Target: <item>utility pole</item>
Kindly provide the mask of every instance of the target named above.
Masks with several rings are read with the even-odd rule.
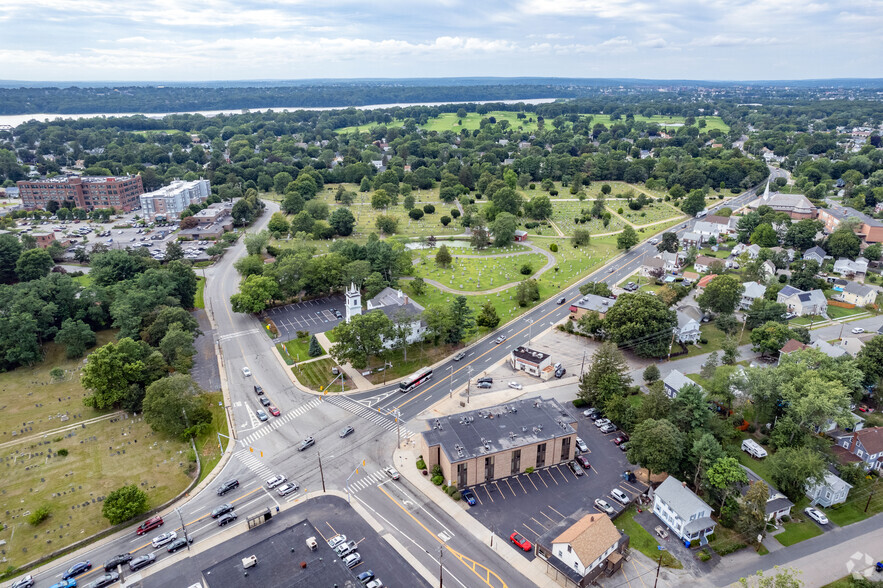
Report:
[[[586,351],[584,350],[581,366],[580,373],[580,379],[582,378],[584,371],[584,367],[586,355]]]
[[[676,334],[676,332],[673,328],[672,338],[670,344],[670,346],[667,360],[670,362],[671,358],[671,354]]]
[[[317,448],[318,463],[320,471],[320,475],[322,484],[323,493],[325,493],[326,489],[323,470],[322,466],[321,457],[321,452]]]
[[[660,553],[659,558],[658,564],[656,572],[656,578],[654,584],[654,588],[657,588],[658,581],[661,564],[663,553]],[[663,550],[662,546],[658,546],[660,550]]]
[[[470,394],[471,378],[472,368],[473,367],[469,366],[467,376],[468,374],[467,385],[467,405],[469,404]]]
[[[534,322],[534,320],[532,319],[528,319],[529,325],[529,332],[528,344],[527,346],[529,350],[530,348],[532,337],[532,326]]]
[[[443,588],[443,569],[442,560],[444,545],[440,545],[439,566],[439,588]]]
[[[176,507],[175,510],[178,513],[182,528],[182,530],[187,547],[187,550],[190,551],[191,549],[190,544],[190,540],[187,535],[186,526],[181,513],[180,507]]]
[[[870,493],[865,507],[864,512],[867,513],[870,503],[873,497],[876,492],[877,481],[875,480],[873,484],[872,489]]]
[[[396,408],[393,414],[395,418],[396,427],[397,435],[397,449],[401,449],[400,421],[401,415],[400,409]]]

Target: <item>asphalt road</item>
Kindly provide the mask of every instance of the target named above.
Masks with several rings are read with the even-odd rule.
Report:
[[[449,393],[505,358],[513,347],[527,344],[529,339],[567,316],[569,304],[581,296],[576,285],[562,292],[568,303],[559,306],[552,297],[465,350],[467,357],[459,362],[447,361],[435,370],[435,378],[426,386],[402,395],[396,384],[334,400],[326,400],[296,389],[282,365],[272,356],[272,342],[253,316],[233,313],[228,300],[238,290],[239,276],[232,263],[246,253],[241,239],[214,267],[207,269],[206,309],[217,328],[215,336],[222,359],[222,379],[226,379],[231,403],[227,408],[236,439],[232,458],[226,464],[218,480],[239,479],[241,487],[220,499],[211,487],[191,497],[180,506],[181,517],[198,544],[221,532],[207,514],[221,502],[233,502],[239,512],[247,514],[269,505],[281,505],[283,500],[295,500],[305,492],[330,488],[346,491],[349,482],[360,481],[361,489],[354,495],[412,555],[413,559],[432,571],[439,568],[439,538],[461,557],[443,560],[452,585],[529,586],[530,582],[514,571],[512,567],[404,481],[390,484],[377,475],[390,462],[397,435],[392,413],[399,410],[406,435],[423,427],[408,422]],[[175,512],[167,514],[164,528],[137,538],[133,530],[101,545],[88,547],[35,573],[39,588],[54,583],[72,562],[90,559],[97,568],[81,578],[81,583],[98,577],[101,563],[118,553],[152,551],[150,537],[179,526]],[[586,278],[615,285],[638,269],[645,255],[653,255],[656,247],[644,242]],[[283,499],[265,489],[264,481],[277,472],[300,482],[301,491]],[[254,416],[259,405],[252,386],[261,385],[283,415],[263,423]],[[261,231],[279,206],[268,201],[265,213],[248,231]],[[314,436],[317,444],[303,452],[291,450],[306,436]],[[725,205],[742,206],[755,196],[750,190]],[[357,433],[341,440],[337,432],[349,423]],[[489,571],[479,583],[474,568],[479,566]],[[501,334],[508,336],[499,346],[492,341]],[[243,377],[243,367],[249,367],[252,377]],[[159,560],[166,556],[163,547],[157,553]],[[149,579],[150,567],[141,572]]]

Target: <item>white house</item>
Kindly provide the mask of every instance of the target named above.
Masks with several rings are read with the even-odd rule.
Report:
[[[706,537],[712,534],[716,525],[715,521],[711,519],[712,507],[707,504],[681,482],[670,475],[655,491],[653,497],[653,512],[685,545],[689,546],[691,541],[698,540],[703,545],[707,543]]]
[[[779,521],[783,516],[790,515],[791,508],[795,505],[787,497],[767,482],[762,480],[757,474],[745,466],[741,466],[745,472],[749,482],[748,484],[739,484],[739,491],[744,497],[751,484],[762,481],[767,485],[769,494],[765,507],[765,512],[767,521]]]
[[[719,238],[721,231],[721,227],[716,223],[709,222],[705,220],[697,221],[693,226],[692,231],[700,236],[703,242],[707,242],[713,236],[716,240]]]
[[[692,380],[686,377],[683,373],[678,370],[672,370],[663,380],[664,389],[667,395],[671,398],[675,398],[684,387],[690,385],[696,386],[702,389],[701,386]]]
[[[763,298],[766,290],[766,286],[755,281],[743,283],[743,291],[739,307],[746,311],[756,299]]]
[[[855,261],[850,260],[847,258],[840,258],[834,262],[833,273],[846,276],[855,276],[867,274],[868,264],[868,259],[859,256]]]
[[[641,274],[647,277],[659,277],[665,273],[665,261],[659,257],[653,257],[643,262],[641,270]]]
[[[828,256],[825,250],[817,246],[815,246],[805,251],[802,258],[805,260],[809,260],[816,261],[821,267]]]
[[[827,301],[822,291],[817,289],[807,292],[801,290],[790,286],[786,286],[777,294],[777,302],[786,304],[789,311],[795,313],[800,316],[811,315],[826,315],[827,311]]]
[[[695,344],[701,338],[700,323],[695,319],[681,310],[676,310],[676,316],[678,325],[676,329],[677,337],[678,341],[682,343],[691,343]]]
[[[553,556],[565,564],[568,569],[573,571],[582,578],[586,585],[599,576],[603,570],[610,568],[610,573],[619,567],[610,565],[611,557],[616,553],[615,559],[621,565],[622,559],[619,555],[626,542],[622,535],[607,515],[595,513],[586,515],[551,541],[551,551]]]
[[[853,486],[847,483],[838,476],[829,471],[826,471],[822,482],[807,485],[806,494],[811,499],[811,505],[818,505],[825,508],[845,502],[848,496],[850,490]]]
[[[716,258],[708,256],[703,255],[699,255],[694,262],[694,267],[697,273],[706,273],[710,271],[710,267],[713,263],[718,262],[723,265],[723,260]]]
[[[684,249],[688,249],[691,247],[700,247],[704,241],[702,236],[697,233],[692,231],[688,231],[683,234],[680,240],[680,244]]]
[[[395,323],[408,324],[410,331],[406,338],[409,344],[422,340],[426,330],[426,325],[422,319],[423,307],[412,300],[400,290],[386,287],[376,296],[368,301],[366,313],[378,310],[382,312]],[[361,294],[356,286],[352,283],[350,288],[346,292],[346,320],[348,321],[357,314],[362,314],[361,305]],[[396,344],[395,340],[384,341],[384,347],[390,347]]]
[[[740,243],[733,247],[731,253],[731,257],[737,257],[746,252],[751,259],[755,259],[758,257],[761,248],[757,244],[752,245],[748,245]]]
[[[764,280],[769,280],[776,275],[776,268],[772,261],[766,259],[761,265],[759,271]]]

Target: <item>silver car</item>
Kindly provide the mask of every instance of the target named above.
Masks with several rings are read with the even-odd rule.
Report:
[[[277,491],[278,494],[283,497],[288,495],[298,490],[300,486],[295,482],[287,482],[278,488]]]

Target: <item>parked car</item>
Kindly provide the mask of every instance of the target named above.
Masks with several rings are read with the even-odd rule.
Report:
[[[583,416],[594,420],[598,417],[600,413],[599,413],[598,409],[594,408],[589,408],[583,411]]]
[[[518,390],[522,390],[523,386],[519,383],[512,381],[508,382],[508,387],[514,389]]]
[[[265,396],[261,396],[259,400],[259,401],[262,406],[266,407],[271,405],[271,403],[270,399]]]
[[[825,514],[818,510],[812,507],[808,507],[804,509],[805,514],[816,522],[821,525],[828,525],[829,521]]]
[[[90,561],[86,560],[74,564],[69,568],[62,574],[62,579],[65,580],[72,578],[91,569],[92,565]]]
[[[630,501],[630,498],[625,492],[618,488],[615,488],[610,491],[610,495],[619,502],[624,505],[628,505]]]
[[[174,531],[169,531],[171,532],[164,533],[152,539],[152,544],[155,549],[169,543],[177,538],[177,533]]]
[[[116,569],[120,565],[127,563],[132,560],[134,556],[130,553],[123,553],[125,554],[120,554],[113,557],[104,563],[104,567],[105,571],[111,571]]]
[[[655,527],[654,531],[656,535],[660,538],[664,540],[668,540],[669,534],[668,532],[663,526],[659,525]]]
[[[576,439],[576,445],[579,451],[583,453],[588,453],[589,449],[587,445],[584,441],[584,440],[578,437]]]
[[[238,517],[235,512],[230,512],[226,513],[218,518],[218,526],[225,526],[230,523],[236,520]]]
[[[53,584],[50,588],[76,588],[78,582],[73,578],[69,578]]]
[[[580,465],[580,466],[586,470],[590,469],[590,463],[586,457],[586,456],[582,455],[578,455],[577,457],[576,455],[576,460]]]
[[[510,541],[526,552],[530,552],[532,549],[532,545],[530,541],[516,532],[513,532],[510,536]]]
[[[238,480],[233,479],[223,483],[222,485],[217,488],[217,495],[221,496],[236,488],[238,488],[239,484]]]
[[[277,488],[277,493],[283,497],[296,491],[300,488],[297,482],[288,482]]]
[[[595,499],[594,504],[598,509],[610,516],[613,516],[616,512],[611,505],[602,499]]]
[[[242,370],[244,377],[250,377],[252,374],[249,368],[247,367],[243,367]]]
[[[573,473],[578,477],[583,475],[584,473],[580,466],[575,460],[568,461],[568,466]]]
[[[129,562],[129,567],[130,571],[134,572],[155,562],[155,555],[152,553],[148,553],[138,557]]]
[[[263,422],[267,421],[269,417],[267,413],[261,409],[258,409],[255,413],[259,421]]]
[[[556,378],[562,378],[566,373],[566,368],[562,367],[560,367],[556,369],[554,374]]]
[[[484,389],[490,389],[492,386],[492,384],[488,382],[480,382],[477,384],[477,388]]]
[[[302,451],[314,445],[315,445],[315,439],[311,436],[303,440],[298,447],[298,451]]]
[[[367,583],[365,587],[366,588],[384,588],[384,586],[381,580],[376,578]]]
[[[494,342],[494,343],[498,345],[504,342],[507,338],[507,336],[505,335],[501,335],[495,339]]]
[[[346,437],[354,432],[354,428],[353,427],[348,425],[341,430],[339,434],[340,439],[341,438],[345,438]]]
[[[488,383],[492,384],[493,382],[493,378],[488,376],[484,376],[486,377],[481,377],[477,379],[478,384],[479,383]]]
[[[352,540],[338,545],[334,549],[335,552],[339,557],[344,558],[349,555],[356,552],[358,548],[358,546],[356,542]]]
[[[612,423],[608,423],[600,427],[600,431],[605,434],[613,432],[617,430],[617,426]]]
[[[82,588],[105,588],[119,581],[120,576],[118,572],[113,572],[105,573],[100,577],[86,585]]]
[[[271,405],[271,406],[268,407],[268,411],[275,417],[279,417],[281,413],[277,407]]]
[[[604,426],[605,425],[610,424],[610,420],[606,418],[601,418],[594,421],[594,425],[599,428]]]
[[[398,480],[400,477],[400,475],[394,467],[390,466],[387,467],[383,470],[394,480]]]
[[[339,545],[346,542],[347,539],[345,535],[340,534],[333,537],[328,541],[329,547],[333,549]]]
[[[352,553],[344,558],[344,563],[348,568],[352,568],[362,562],[361,555],[358,553]]]
[[[854,334],[861,334],[865,332],[865,329],[861,327],[856,327],[851,330],[851,332]]]
[[[475,495],[471,489],[465,489],[461,491],[461,498],[465,500],[470,506],[476,505],[476,499]]]
[[[467,355],[463,352],[459,352],[453,357],[453,361],[459,361],[465,358],[466,356]]]
[[[375,575],[372,570],[368,570],[368,571],[360,573],[357,577],[359,581],[363,584],[367,584],[369,582],[373,579]]]
[[[193,539],[190,535],[186,538],[180,538],[176,539],[169,544],[167,548],[167,553],[173,553],[184,547],[189,543],[193,543]]]
[[[628,435],[624,433],[620,433],[614,440],[613,438],[613,443],[618,446],[625,442],[629,439]]]
[[[626,442],[622,442],[624,443],[619,444],[618,448],[619,446],[620,451],[625,452],[626,452],[628,448],[628,443]]]
[[[162,526],[164,522],[161,516],[156,516],[158,517],[153,517],[142,523],[136,530],[136,534],[140,536],[144,534],[149,531]]]

